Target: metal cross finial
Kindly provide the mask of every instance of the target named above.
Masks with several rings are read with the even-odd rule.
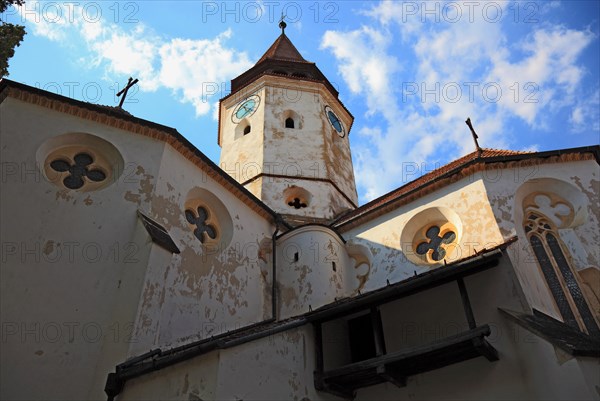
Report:
[[[283,14],[283,11],[279,22],[279,27],[281,28],[282,32],[282,34],[285,34],[285,29],[287,26],[286,22],[284,20],[286,17],[287,16]]]
[[[124,89],[117,93],[116,96],[119,97],[122,95],[120,102],[118,107],[121,109],[127,95],[129,89],[139,81],[140,80],[136,79],[135,80],[131,77],[129,77],[128,82]]]
[[[478,136],[475,131],[472,125],[470,118],[467,118],[467,119],[465,122],[470,129],[476,148],[477,152],[481,154],[482,150],[478,142]]]

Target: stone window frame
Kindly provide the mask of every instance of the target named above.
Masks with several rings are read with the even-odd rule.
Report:
[[[441,266],[446,263],[455,261],[462,257],[468,256],[468,248],[462,249],[460,245],[463,237],[463,224],[461,218],[454,210],[442,205],[430,205],[430,206],[418,211],[401,224],[400,239],[400,247],[404,256],[410,262],[418,266],[428,267],[432,268]],[[431,258],[431,252],[420,256],[417,252],[418,245],[428,240],[426,232],[434,226],[438,226],[442,235],[446,234],[451,229],[456,235],[453,241],[444,245],[446,252],[446,256],[438,261]]]
[[[226,250],[231,243],[234,233],[233,221],[227,208],[221,199],[215,194],[206,188],[198,186],[195,186],[189,190],[181,207],[181,215],[182,227],[186,227],[191,239],[194,239],[188,243],[199,252],[216,256]],[[212,226],[216,232],[215,239],[205,234],[202,242],[194,233],[198,226],[190,222],[186,215],[186,211],[190,210],[194,212],[194,217],[198,216],[197,208],[203,208],[206,212],[207,216],[203,223]]]
[[[436,264],[443,263],[452,252],[452,247],[458,246],[458,229],[451,222],[445,221],[437,221],[432,223],[424,225],[421,229],[416,232],[412,242],[412,248],[416,256],[424,262],[428,264]],[[428,232],[435,227],[439,229],[437,237],[442,238],[451,233],[455,234],[454,235],[450,242],[443,242],[438,245],[445,251],[442,257],[436,260],[432,255],[437,251],[429,247],[425,253],[420,253],[418,250],[421,244],[430,244],[432,240]]]
[[[48,158],[50,168],[61,175],[61,181],[64,187],[71,190],[78,190],[96,183],[100,185],[106,180],[108,169],[97,163],[98,157],[94,156],[94,153],[85,149],[84,150],[73,152],[75,153],[72,157],[61,155],[50,155]]]
[[[250,118],[246,117],[245,117],[235,125],[234,130],[234,140],[236,140],[247,137],[252,133],[252,129],[253,129],[251,121],[250,123]],[[245,131],[249,129],[247,128],[251,129],[247,132]]]
[[[184,212],[186,220],[195,238],[203,245],[208,245],[218,243],[221,238],[221,230],[215,214],[207,204],[199,200],[196,202],[191,202],[185,207]],[[201,220],[202,230],[201,229],[197,222]],[[194,218],[189,218],[191,214]],[[192,219],[197,221],[191,221]]]
[[[290,109],[286,109],[282,114],[282,127],[285,129],[301,130],[303,127],[303,121],[302,116],[295,111]],[[294,123],[294,127],[287,127],[287,122],[290,118]]]
[[[61,134],[48,139],[39,147],[36,153],[36,159],[45,177],[48,181],[63,190],[75,192],[89,192],[103,189],[114,183],[123,172],[124,166],[124,161],[119,151],[113,144],[102,138],[88,133],[75,132]],[[79,187],[70,187],[67,183],[70,177],[74,176],[73,171],[75,165],[79,165],[79,178],[83,181],[83,185]],[[75,158],[81,159],[80,155],[86,155],[91,158],[91,162],[83,162]],[[81,167],[85,172],[81,173]],[[103,179],[99,179],[101,174]]]
[[[522,204],[523,214],[522,226],[534,259],[554,304],[564,322],[574,328],[596,335],[600,335],[600,329],[597,318],[592,311],[592,306],[587,301],[579,275],[574,266],[570,250],[563,241],[559,231],[561,227],[569,227],[575,219],[574,207],[569,201],[554,193],[550,192],[534,191],[525,197]],[[546,209],[556,211],[552,216],[548,216],[548,210],[543,210],[538,204],[540,197],[548,199]],[[558,213],[561,205],[563,213]],[[564,214],[565,208],[569,211]]]

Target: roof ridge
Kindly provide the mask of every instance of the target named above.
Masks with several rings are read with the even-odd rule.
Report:
[[[497,148],[480,148],[484,151],[502,152],[508,154],[524,154],[535,153],[535,151],[531,151],[529,150],[525,151],[505,149]]]

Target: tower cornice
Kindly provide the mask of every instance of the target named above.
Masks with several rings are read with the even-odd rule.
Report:
[[[282,33],[257,62],[254,66],[231,81],[231,88],[232,94],[239,91],[259,78],[264,75],[284,76],[290,79],[306,81],[314,81],[323,83],[336,99],[339,93],[314,63],[306,60],[300,53],[285,33]]]

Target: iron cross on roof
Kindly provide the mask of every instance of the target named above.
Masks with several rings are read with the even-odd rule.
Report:
[[[287,26],[286,22],[285,21],[286,15],[283,14],[283,11],[280,19],[279,22],[279,27],[281,28],[282,32],[283,35],[285,30],[285,29]]]
[[[127,95],[129,89],[139,81],[140,80],[136,79],[135,80],[131,77],[129,77],[128,82],[124,89],[123,89],[116,94],[117,98],[118,97],[122,96],[118,107],[121,109]]]
[[[477,152],[481,154],[482,150],[478,142],[478,136],[475,131],[474,129],[470,118],[467,118],[467,120],[465,122],[469,128],[471,132],[475,145]]]

